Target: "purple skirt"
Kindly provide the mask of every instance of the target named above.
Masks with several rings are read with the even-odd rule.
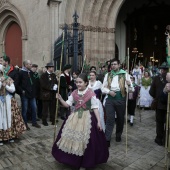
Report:
[[[97,127],[97,120],[94,113],[94,112],[91,113],[92,125],[89,142],[83,156],[78,156],[73,154],[69,154],[64,152],[58,148],[56,143],[61,137],[61,135],[62,129],[65,123],[65,120],[59,132],[56,140],[52,148],[52,154],[55,159],[59,162],[65,164],[70,165],[77,168],[83,167],[86,168],[92,168],[96,166],[98,164],[106,163],[108,159],[109,155],[109,153],[105,137],[104,132],[99,130]]]

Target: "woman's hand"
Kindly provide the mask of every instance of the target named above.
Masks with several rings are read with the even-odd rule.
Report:
[[[102,129],[100,121],[97,123],[98,130],[99,129],[101,132],[102,130]]]

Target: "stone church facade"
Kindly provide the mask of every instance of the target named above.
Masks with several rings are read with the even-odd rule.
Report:
[[[54,43],[57,38],[62,32],[62,27],[64,23],[71,24],[73,21],[72,15],[73,16],[75,9],[79,16],[79,22],[85,34],[85,43],[84,50],[88,60],[92,59],[92,63],[95,64],[99,61],[106,61],[106,60],[114,57],[115,49],[115,30],[116,18],[119,10],[124,0],[31,0],[27,1],[23,0],[0,0],[0,53],[3,54],[4,52],[12,58],[12,64],[21,66],[23,60],[28,59],[32,60],[33,63],[37,63],[40,67],[45,65],[48,62],[53,60]],[[17,33],[11,29],[11,34],[10,32],[8,36],[8,30],[14,22],[21,30],[21,40],[19,48],[15,42],[15,36],[13,44],[11,44],[12,40],[11,39],[12,35]],[[17,54],[18,47],[21,53]],[[15,49],[11,48],[15,46]],[[14,54],[16,50],[16,54]],[[21,56],[14,56],[19,55]]]
[[[144,0],[140,1],[132,0],[57,0],[0,0],[0,54],[2,55],[5,53],[11,57],[12,64],[22,66],[22,62],[26,59],[28,59],[42,67],[48,62],[53,61],[54,55],[54,41],[61,35],[63,26],[65,23],[70,25],[74,22],[72,16],[76,10],[79,17],[78,22],[80,23],[80,27],[84,32],[84,52],[87,61],[91,61],[91,64],[95,65],[99,62],[104,62],[116,56],[122,61],[124,61],[127,54],[127,48],[130,44],[130,53],[137,44],[139,47],[139,53],[146,51],[147,57],[151,56],[154,50],[160,49],[152,43],[154,39],[158,39],[160,35],[164,34],[164,28],[168,22],[162,24],[164,16],[164,10],[168,12],[165,15],[169,15],[168,10],[170,4],[169,0]],[[161,13],[163,16],[155,18],[160,5],[164,7]],[[148,48],[144,47],[147,42],[153,46],[153,50],[147,44]],[[138,37],[138,43],[136,43],[137,39],[133,39],[134,35],[132,34],[138,34],[134,37]],[[142,39],[142,35],[146,35],[147,39]],[[161,25],[162,25],[161,32],[157,33]],[[148,15],[144,15],[147,8],[148,10]],[[162,37],[161,43],[164,44],[164,37]],[[151,22],[146,20],[151,16]],[[131,14],[131,16],[127,21],[128,15]],[[134,33],[133,32],[137,26],[137,31]],[[135,19],[137,13],[139,19]],[[153,6],[156,10],[152,12]],[[143,32],[142,31],[149,29],[151,30]],[[159,23],[157,23],[157,18],[159,18]],[[154,36],[149,39],[149,35]],[[163,55],[158,52],[158,56]],[[143,26],[147,27],[142,30]],[[146,25],[150,23],[150,27]],[[141,32],[139,36],[139,30]],[[145,42],[142,45],[141,42]]]

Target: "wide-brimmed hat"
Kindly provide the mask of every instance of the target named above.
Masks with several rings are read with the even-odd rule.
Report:
[[[54,64],[52,63],[46,63],[48,64],[44,67],[54,67]]]
[[[64,71],[71,68],[73,66],[69,64],[67,64],[63,67],[63,71]]]
[[[169,67],[167,62],[163,62],[159,67],[159,69],[168,69]]]

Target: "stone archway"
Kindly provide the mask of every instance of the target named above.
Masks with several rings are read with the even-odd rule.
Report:
[[[76,10],[79,16],[79,23],[81,24],[81,28],[85,31],[85,53],[87,56],[87,60],[90,60],[89,61],[93,58],[92,64],[93,64],[97,65],[98,61],[100,61],[104,62],[114,57],[115,57],[115,29],[116,21],[119,10],[124,2],[124,0],[94,0],[88,1],[84,0],[78,1],[80,0],[68,1],[64,0],[60,5],[60,29],[64,23],[71,24],[72,22],[72,16],[75,10]]]
[[[24,17],[23,16],[17,8],[6,0],[1,0],[0,3],[0,40],[1,44],[0,53],[1,55],[5,50],[5,39],[7,31],[9,27],[12,23],[17,23],[21,29],[22,33],[22,38],[21,36],[22,42],[22,56],[25,57],[27,53],[26,49],[27,43],[27,29]]]

